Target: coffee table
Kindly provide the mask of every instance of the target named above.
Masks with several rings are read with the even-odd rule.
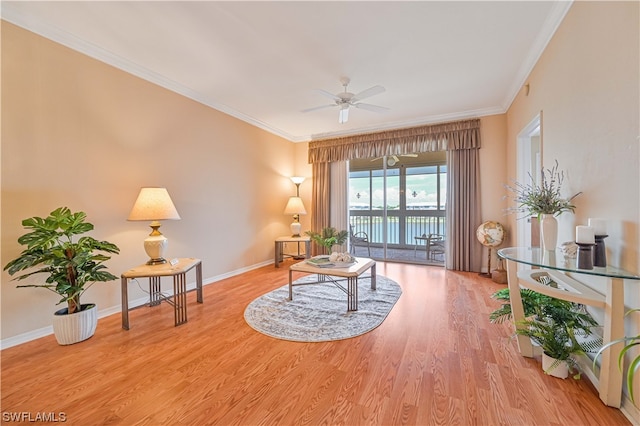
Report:
[[[347,294],[347,311],[358,311],[358,278],[366,271],[371,269],[371,289],[376,290],[376,262],[368,258],[361,258],[357,257],[355,263],[346,267],[320,267],[310,264],[305,261],[291,265],[289,269],[289,300],[293,300],[293,286],[323,283],[329,281],[331,282]],[[293,284],[292,275],[293,271],[317,274],[318,280],[313,282]],[[347,287],[342,286],[339,281],[347,281]],[[335,277],[342,278],[337,280]]]

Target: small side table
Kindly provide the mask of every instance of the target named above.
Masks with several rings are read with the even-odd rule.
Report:
[[[171,304],[174,308],[175,327],[187,322],[186,285],[186,273],[195,267],[196,269],[196,279],[197,303],[203,303],[202,280],[202,265],[200,259],[190,258],[178,258],[178,263],[174,264],[169,263],[157,265],[152,265],[142,264],[121,274],[122,310],[122,328],[129,331],[128,302],[128,279],[149,277],[149,282],[150,306],[154,306],[159,305],[163,299]],[[172,276],[174,293],[172,301],[161,294],[161,277]]]
[[[279,267],[281,262],[283,262],[284,257],[296,257],[296,256],[285,254],[283,252],[283,247],[284,243],[289,242],[293,242],[298,244],[298,256],[300,256],[299,250],[299,246],[301,242],[305,243],[305,258],[310,258],[311,248],[311,240],[309,236],[305,236],[297,237],[288,236],[286,237],[278,237],[275,241],[275,267]]]

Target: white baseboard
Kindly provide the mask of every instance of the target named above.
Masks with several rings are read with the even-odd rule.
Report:
[[[0,340],[0,350],[2,350],[44,337],[53,334],[53,329],[51,325],[46,327],[41,328]],[[212,277],[203,279],[203,286],[209,285],[224,279],[232,277],[268,265],[273,264],[273,260],[269,260],[263,262]],[[122,309],[121,305],[117,305],[98,311],[98,319],[103,318],[115,314],[120,313]],[[129,301],[129,309],[141,306],[149,302],[148,297],[142,297],[137,299]],[[196,285],[195,281],[187,284],[187,291],[196,290]],[[169,295],[173,295],[171,290]]]

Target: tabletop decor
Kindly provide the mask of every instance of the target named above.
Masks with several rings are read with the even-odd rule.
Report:
[[[576,226],[576,244],[578,245],[577,256],[577,267],[580,269],[593,269],[593,246],[595,246],[595,242],[594,229],[589,226]]]
[[[561,188],[564,181],[564,172],[558,170],[558,164],[557,160],[551,169],[541,169],[539,185],[530,173],[530,182],[525,184],[516,181],[514,185],[506,185],[507,190],[514,194],[513,200],[517,203],[517,207],[509,210],[525,213],[524,217],[535,216],[540,220],[543,245],[545,250],[555,250],[557,241],[557,216],[564,212],[575,212],[575,206],[570,202],[582,192],[578,192],[567,200],[561,196]]]
[[[325,248],[327,253],[331,253],[334,246],[344,244],[349,234],[346,230],[341,231],[337,231],[334,227],[323,227],[321,234],[313,231],[307,231],[306,234],[310,237],[312,241]]]
[[[597,218],[588,218],[588,225],[594,229],[594,239],[595,243],[594,254],[594,267],[606,267],[607,263],[606,256],[606,251],[604,239],[608,237],[606,227],[606,220]]]

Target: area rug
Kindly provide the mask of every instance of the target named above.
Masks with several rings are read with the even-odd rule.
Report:
[[[245,310],[244,317],[247,323],[256,330],[271,337],[286,340],[302,342],[318,342],[340,340],[358,336],[377,328],[385,319],[402,293],[400,286],[389,278],[377,274],[376,290],[371,289],[370,277],[360,277],[358,281],[358,311],[347,312],[347,295],[330,282],[294,287],[292,301],[288,300],[288,284],[266,294],[251,302]],[[317,281],[317,275],[308,275],[294,282],[300,283]]]

